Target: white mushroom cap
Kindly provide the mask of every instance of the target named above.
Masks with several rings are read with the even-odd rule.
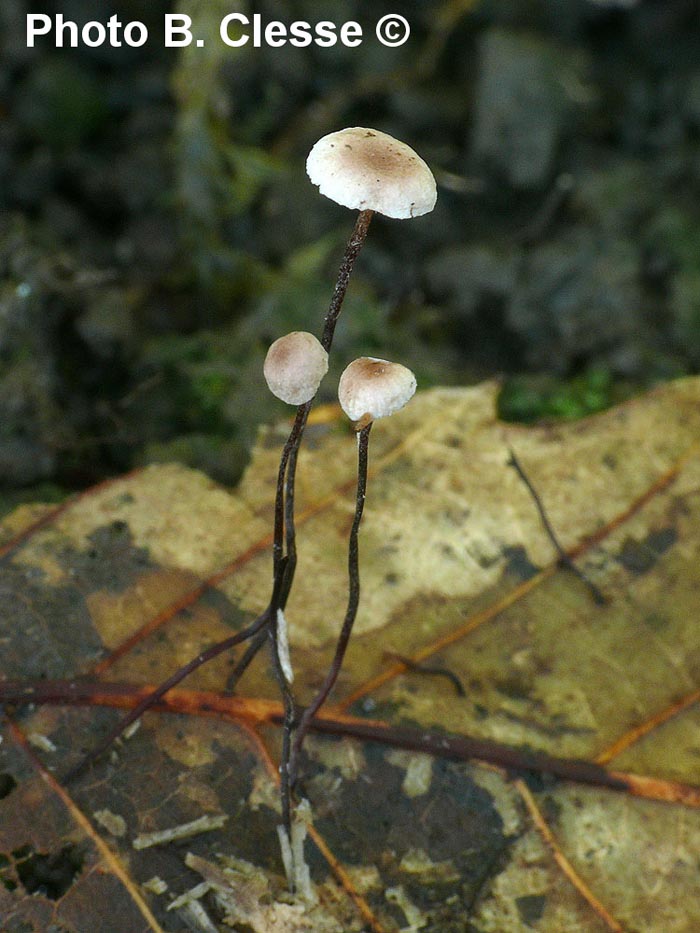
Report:
[[[328,370],[328,354],[314,335],[310,333],[297,331],[288,334],[276,340],[269,348],[264,364],[263,372],[270,391],[284,402],[295,405],[303,404],[311,399],[316,393],[321,381]]]
[[[370,357],[361,357],[349,364],[340,377],[338,392],[339,402],[346,415],[354,422],[372,420],[390,415],[403,407],[414,395],[416,388],[416,380],[414,374],[406,367],[400,364]]]
[[[314,145],[306,162],[307,174],[323,195],[346,207],[361,210],[372,210],[393,218],[402,219],[419,216],[432,211],[437,197],[435,180],[427,164],[407,145],[380,131],[359,127],[353,127],[326,135]]]

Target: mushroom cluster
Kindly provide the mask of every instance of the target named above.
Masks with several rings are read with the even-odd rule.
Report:
[[[297,721],[292,690],[293,673],[286,640],[286,624],[283,611],[292,586],[296,562],[294,504],[297,457],[310,408],[328,368],[328,355],[352,270],[375,212],[397,219],[415,218],[431,211],[436,203],[436,183],[428,166],[409,146],[378,130],[356,126],[326,135],[313,146],[307,161],[307,174],[323,195],[359,213],[343,258],[320,340],[306,332],[295,331],[278,339],[270,346],[264,364],[264,377],[272,393],[283,401],[298,406],[297,415],[281,457],[278,475],[273,542],[273,588],[268,621],[275,670],[284,702],[283,752],[280,768],[283,823],[279,838],[289,840],[291,803],[300,751],[312,720],[329,695],[338,678],[359,606],[360,588],[358,535],[364,506],[368,472],[368,442],[373,422],[401,410],[417,390],[414,373],[399,363],[368,356],[357,358],[344,369],[339,381],[338,398],[343,411],[353,423],[358,443],[358,458],[355,514],[348,541],[348,599],[331,666],[316,694]]]
[[[310,409],[328,367],[328,356],[352,269],[363,244],[374,212],[400,219],[420,216],[432,210],[436,201],[436,183],[426,163],[408,146],[377,130],[355,127],[326,135],[312,149],[307,162],[308,175],[324,195],[359,212],[341,264],[320,340],[310,333],[297,330],[278,339],[270,346],[264,364],[264,378],[274,395],[286,403],[297,406],[297,414],[280,459],[275,500],[272,555],[273,585],[267,608],[245,628],[206,649],[144,698],[112,731],[97,749],[83,758],[67,777],[74,777],[150,707],[204,663],[245,642],[249,643],[230,674],[226,687],[231,692],[264,643],[271,644],[273,666],[284,705],[282,753],[280,768],[282,826],[280,834],[291,886],[305,873],[294,861],[304,860],[299,845],[293,845],[292,798],[299,752],[314,715],[318,712],[336,683],[359,606],[360,588],[358,534],[364,506],[368,471],[368,438],[374,421],[400,410],[415,393],[416,379],[405,366],[372,357],[361,357],[348,364],[339,381],[339,401],[357,432],[358,464],[355,513],[348,541],[348,602],[330,668],[315,697],[298,718],[292,689],[293,673],[288,647],[285,609],[294,581],[296,565],[295,482],[298,455]]]

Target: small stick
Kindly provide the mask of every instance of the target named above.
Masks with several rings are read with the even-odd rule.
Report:
[[[338,678],[359,606],[360,592],[359,557],[359,529],[365,504],[368,466],[368,444],[372,421],[357,433],[358,453],[358,476],[355,514],[349,538],[348,563],[349,591],[346,613],[331,666],[321,687],[313,701],[304,711],[295,734],[289,766],[291,787],[294,787],[298,757],[306,734],[314,717],[327,698]]]
[[[600,606],[607,605],[607,598],[593,581],[589,579],[585,573],[578,568],[561,544],[550,522],[542,501],[538,493],[512,449],[509,449],[509,456],[508,465],[512,466],[516,471],[528,490],[535,504],[545,531],[557,553],[559,564],[580,579],[588,589],[595,603]]]
[[[392,658],[398,661],[402,664],[409,670],[413,672],[426,675],[442,677],[450,681],[454,688],[457,695],[461,697],[466,696],[466,692],[462,683],[458,676],[452,671],[446,668],[428,665],[415,661],[410,658],[395,652],[386,651],[383,655],[387,658]]]

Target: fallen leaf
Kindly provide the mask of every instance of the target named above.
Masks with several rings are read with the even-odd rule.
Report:
[[[388,747],[392,742],[313,735],[307,743],[301,777],[315,817],[307,855],[320,900],[314,909],[283,899],[274,760],[278,753],[276,687],[262,654],[239,687],[250,700],[227,705],[222,693],[235,657],[221,656],[181,684],[179,715],[149,712],[140,728],[67,789],[59,778],[107,732],[120,714],[103,708],[41,705],[13,710],[0,747],[0,908],[16,927],[139,930],[224,929],[225,917],[253,928],[399,930],[549,931],[614,929],[690,933],[700,928],[699,809],[677,786],[700,784],[697,762],[699,644],[696,632],[700,546],[700,381],[688,378],[579,423],[528,428],[496,421],[497,385],[428,391],[371,431],[369,487],[361,537],[362,599],[357,625],[329,715],[350,714],[431,736],[470,736],[553,756],[605,763],[614,773],[633,772],[639,783],[618,791],[527,773],[519,786],[502,770],[431,754]],[[156,684],[211,643],[243,627],[266,607],[271,585],[270,529],[278,457],[288,426],[266,428],[243,480],[232,494],[179,465],[155,466],[98,487],[52,513],[39,508],[17,510],[2,527],[3,675],[38,690],[45,678],[106,683],[135,685]],[[326,419],[309,427],[299,466],[297,583],[286,612],[299,701],[309,701],[329,662],[346,600],[346,543],[354,506],[355,442],[342,422]],[[606,599],[599,606],[585,581],[562,566],[531,494],[510,461],[513,452],[536,489],[561,545]],[[133,840],[204,819],[208,831],[137,850]],[[420,665],[448,670],[464,686],[464,697],[446,677],[423,676]],[[253,866],[250,885],[240,871],[226,880],[231,858]],[[204,881],[208,890],[168,912],[168,905]],[[232,917],[230,901],[251,897],[246,917]]]

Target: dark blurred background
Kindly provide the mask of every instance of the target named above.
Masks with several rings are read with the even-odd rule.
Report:
[[[268,2],[130,1],[46,0],[40,11],[81,22],[112,15],[145,21],[152,35],[145,47],[56,49],[50,36],[26,48],[25,15],[38,10],[26,0],[3,0],[0,10],[0,481],[5,509],[19,498],[51,498],[146,462],[175,459],[202,468],[220,482],[235,483],[244,467],[259,422],[287,414],[265,389],[260,367],[269,342],[292,328],[319,332],[353,214],[321,197],[304,175],[305,157],[317,137],[348,125],[380,128],[411,144],[434,169],[440,194],[435,213],[409,222],[375,219],[337,334],[335,373],[359,353],[391,357],[412,366],[421,384],[467,384],[496,375],[503,377],[501,415],[522,421],[585,415],[663,379],[697,371],[700,360],[700,18],[698,0],[500,0]],[[234,9],[268,19],[360,21],[367,37],[360,48],[228,48],[218,40],[218,21]],[[204,48],[164,49],[162,14],[176,10],[189,14],[208,41]],[[373,23],[386,12],[402,13],[412,24],[411,40],[399,49],[385,49],[372,36]],[[321,400],[331,401],[335,381],[329,378]]]

